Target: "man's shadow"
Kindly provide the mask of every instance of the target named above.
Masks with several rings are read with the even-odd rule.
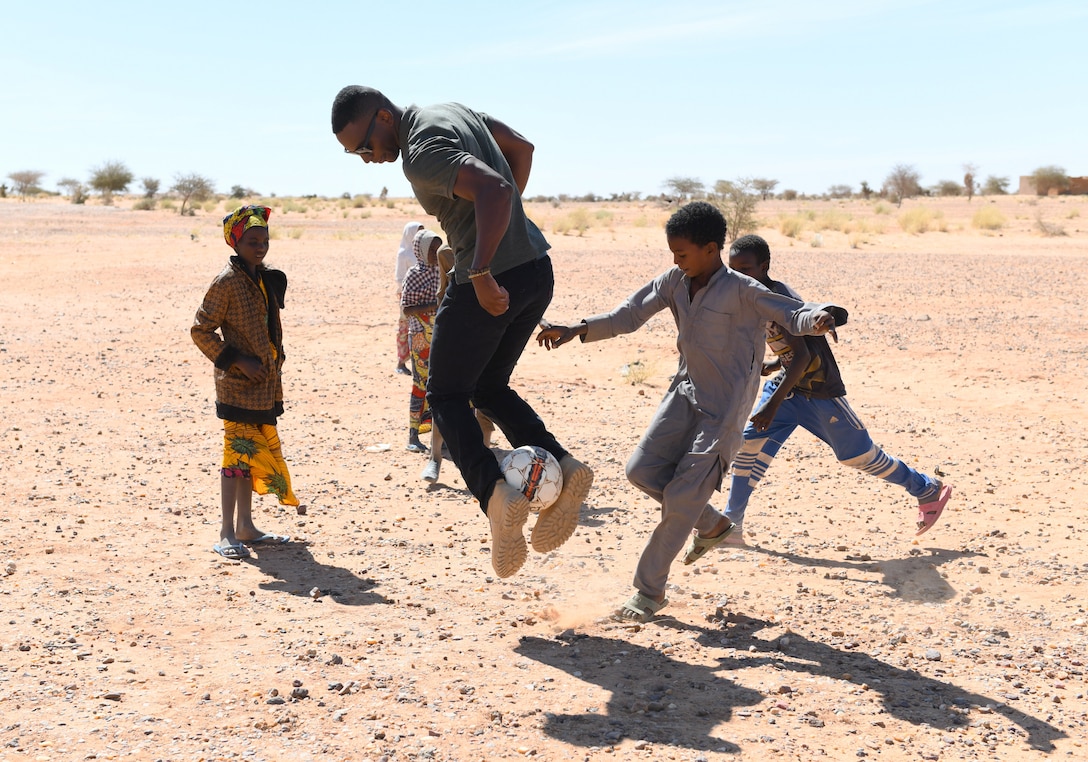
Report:
[[[932,602],[953,599],[957,592],[938,571],[939,566],[955,560],[986,555],[977,552],[934,549],[905,558],[882,560],[871,559],[867,556],[849,556],[844,560],[816,558],[749,545],[746,550],[761,553],[769,557],[780,558],[798,565],[843,570],[838,578],[865,584],[879,584],[873,581],[847,577],[849,571],[883,574],[883,584],[891,588],[895,596],[907,601]]]
[[[675,660],[654,649],[635,645],[623,640],[577,634],[554,640],[531,636],[522,637],[515,652],[599,686],[611,693],[608,703],[597,712],[577,714],[547,712],[544,733],[577,746],[607,746],[628,738],[701,750],[737,753],[740,749],[734,743],[710,736],[712,729],[732,716],[733,707],[756,705],[765,698],[760,692],[741,686],[707,668]]]
[[[667,619],[656,620],[660,626],[699,633],[696,641],[708,649],[723,648],[724,637],[730,653],[718,657],[716,666],[702,666],[678,661],[653,649],[606,637],[575,635],[555,640],[524,636],[514,651],[526,657],[577,676],[610,692],[610,699],[600,712],[576,714],[547,713],[544,732],[575,746],[613,745],[626,737],[699,750],[741,751],[737,745],[710,735],[715,726],[730,718],[735,707],[756,706],[769,696],[728,679],[729,670],[771,666],[780,674],[791,672],[841,681],[848,672],[852,683],[866,683],[872,693],[881,697],[884,711],[905,723],[941,728],[968,724],[968,714],[954,713],[941,705],[961,708],[988,707],[1020,726],[1028,744],[1036,750],[1053,751],[1056,739],[1067,737],[1063,731],[1006,703],[906,669],[898,668],[862,653],[842,651],[791,632],[787,651],[780,640],[759,637],[759,631],[775,625],[767,621],[732,615],[722,621],[720,628],[702,628]],[[778,717],[778,725],[786,730],[791,717],[797,722],[824,722],[819,718],[785,712]]]
[[[263,590],[284,592],[302,597],[331,597],[336,603],[355,606],[392,603],[389,599],[371,591],[378,585],[374,580],[357,576],[345,568],[323,564],[315,559],[307,544],[300,542],[292,542],[279,546],[258,548],[258,555],[249,559],[249,563],[276,580],[259,584]],[[320,592],[317,596],[312,595],[315,588]]]

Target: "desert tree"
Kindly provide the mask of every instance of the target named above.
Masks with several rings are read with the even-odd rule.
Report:
[[[27,196],[39,191],[38,185],[45,173],[41,171],[33,170],[22,170],[11,172],[6,176],[12,181],[14,192],[18,194],[21,200],[25,201]]]
[[[1067,189],[1069,185],[1069,178],[1064,168],[1053,165],[1049,165],[1035,169],[1031,176],[1034,180],[1036,191],[1038,195],[1047,195],[1052,188],[1061,191]]]
[[[736,240],[739,236],[757,230],[755,212],[760,196],[754,186],[754,181],[750,178],[740,178],[734,181],[720,180],[715,183],[713,194],[709,198],[710,202],[717,206],[726,219],[729,241]]]
[[[751,185],[754,190],[759,193],[761,200],[765,201],[773,192],[779,181],[771,179],[761,178],[752,178]]]
[[[214,193],[214,185],[211,180],[196,173],[176,175],[171,191],[180,195],[182,203],[179,211],[180,215],[195,214],[189,202],[197,202],[205,200]]]
[[[884,182],[885,191],[897,199],[897,206],[901,206],[903,199],[913,197],[921,193],[920,178],[919,172],[911,165],[899,164],[894,166]]]
[[[87,196],[87,188],[84,183],[73,178],[63,178],[56,183],[59,188],[68,193],[72,204],[85,204]]]
[[[160,182],[158,179],[150,177],[144,177],[141,181],[145,199],[153,199],[158,192],[160,187]]]
[[[113,194],[125,191],[132,182],[134,178],[133,174],[124,163],[117,161],[108,161],[99,167],[92,169],[89,183],[92,188],[100,192],[104,205],[111,205]]]
[[[874,191],[873,190],[866,181],[863,180],[860,184],[859,192],[866,201],[869,200]]]
[[[1010,183],[1010,178],[1006,176],[997,176],[991,175],[986,178],[981,187],[981,193],[984,195],[1006,195],[1008,192],[1008,187]]]
[[[951,180],[940,180],[931,192],[935,195],[945,197],[960,196],[963,192],[963,186],[958,182]]]
[[[837,184],[829,187],[828,192],[828,196],[833,199],[848,199],[852,197],[852,186],[845,184]]]
[[[963,184],[969,203],[972,199],[976,189],[975,178],[978,168],[976,164],[970,163],[963,164],[964,175]]]
[[[676,176],[667,179],[664,184],[678,199],[682,203],[692,198],[697,198],[705,195],[705,185],[699,180],[695,178]]]
[[[794,189],[784,189],[780,195],[782,199],[790,201],[798,199],[798,191]]]

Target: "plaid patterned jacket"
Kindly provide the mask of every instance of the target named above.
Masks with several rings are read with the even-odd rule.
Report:
[[[218,417],[244,422],[275,423],[275,416],[283,413],[281,371],[284,358],[279,310],[283,307],[287,281],[285,273],[262,267],[257,271],[269,295],[267,303],[259,285],[247,273],[237,257],[231,257],[231,261],[210,285],[190,331],[194,343],[214,364]],[[242,356],[254,357],[270,371],[262,382],[252,381],[232,365]],[[274,358],[272,346],[277,350]]]

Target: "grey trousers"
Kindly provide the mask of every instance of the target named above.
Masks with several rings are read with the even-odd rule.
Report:
[[[634,577],[634,586],[645,595],[656,599],[664,593],[670,566],[691,535],[693,529],[708,535],[724,515],[707,502],[721,484],[723,471],[718,453],[684,454],[679,461],[649,452],[640,443],[626,465],[627,478],[639,489],[660,503],[661,518],[641,555]]]

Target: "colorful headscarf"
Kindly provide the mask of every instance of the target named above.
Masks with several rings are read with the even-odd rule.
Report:
[[[427,254],[434,240],[441,240],[435,233],[422,228],[413,238],[413,249],[417,262],[407,273],[403,282],[401,302],[402,306],[416,306],[435,302],[439,283],[438,267],[427,264]],[[409,320],[411,332],[417,332],[423,329],[413,316]]]
[[[245,231],[253,227],[268,227],[268,219],[271,212],[271,208],[255,205],[246,205],[238,208],[223,219],[225,241],[231,248],[235,248]]]

